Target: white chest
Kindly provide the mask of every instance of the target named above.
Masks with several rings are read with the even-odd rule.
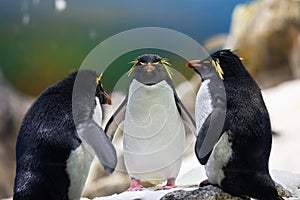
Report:
[[[96,106],[94,110],[93,116],[93,120],[101,127],[102,121],[102,110],[99,98],[97,97],[95,97],[96,105]]]
[[[82,143],[78,148],[72,151],[67,161],[67,165],[66,170],[69,176],[70,181],[70,185],[68,191],[68,196],[70,200],[80,199],[81,197],[82,191],[86,181],[90,167],[92,161],[94,157],[84,146]]]
[[[222,167],[226,166],[232,155],[232,151],[231,144],[228,140],[228,135],[226,131],[220,138],[218,142],[215,146],[210,156],[206,165],[205,166],[207,176],[210,183],[220,185],[222,180],[226,177],[225,176]]]
[[[124,128],[124,155],[126,168],[131,177],[134,177],[141,180],[153,181],[158,180],[164,180],[168,178],[176,178],[180,168],[184,148],[185,138],[185,133],[183,124],[175,103],[173,89],[164,81],[151,86],[146,86],[134,80],[133,81],[129,90],[129,97],[126,109]]]
[[[208,87],[210,80],[207,80],[203,81],[199,90],[197,94],[195,108],[195,114],[197,135],[202,126],[205,120],[212,111],[213,109],[211,102],[212,102],[210,93]]]

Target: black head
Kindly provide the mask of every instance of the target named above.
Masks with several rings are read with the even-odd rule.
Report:
[[[189,61],[186,65],[187,67],[195,69],[193,70],[198,73],[201,77],[202,81],[209,79],[218,78],[222,79],[223,81],[223,73],[222,69],[219,64],[218,61],[216,61],[210,57],[207,58],[203,60],[195,60]]]
[[[212,77],[217,75],[223,80],[237,79],[237,78],[241,80],[245,79],[252,79],[252,78],[243,65],[241,61],[241,58],[239,57],[233,52],[230,50],[226,49],[224,50],[220,50],[214,53],[209,57],[203,60],[193,60],[189,62],[188,62],[186,66],[192,68],[198,73],[199,73],[204,80]]]
[[[152,85],[164,80],[165,80],[170,83],[171,81],[171,72],[168,67],[170,66],[170,63],[165,59],[160,57],[160,56],[152,54],[145,54],[141,56],[140,56],[133,61],[134,64],[127,74],[132,75],[132,80],[135,79],[140,82],[146,85]]]
[[[101,79],[102,77],[102,72],[96,79],[96,85],[97,83],[95,96],[98,97],[101,104],[107,104],[111,105],[111,99],[109,95],[104,91],[103,86]]]

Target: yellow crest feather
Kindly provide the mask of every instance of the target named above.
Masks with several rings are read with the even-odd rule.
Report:
[[[99,84],[103,75],[103,73],[101,73],[97,76],[96,80],[97,86]]]
[[[129,71],[127,72],[128,76],[130,76],[138,62],[138,60],[136,59],[132,61],[127,64],[133,64]]]
[[[172,66],[168,61],[166,58],[162,58],[164,59],[161,59],[161,62],[170,78],[172,79],[172,77],[173,73],[172,72],[169,68],[169,66]],[[127,74],[128,74],[129,77],[132,73],[134,69],[138,62],[138,60],[136,59],[132,61],[127,64],[133,64],[131,68],[130,69]]]
[[[218,73],[219,77],[223,80],[225,79],[223,77],[224,73],[220,65],[218,60],[216,61],[212,59],[212,63]]]
[[[161,61],[161,62],[165,69],[170,78],[172,79],[173,72],[172,74],[172,72],[169,68],[169,66],[172,66],[168,61],[166,58],[162,58]]]

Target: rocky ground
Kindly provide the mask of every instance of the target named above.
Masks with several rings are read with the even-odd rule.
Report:
[[[190,172],[179,178],[177,182],[179,187],[171,190],[162,190],[156,191],[156,188],[147,188],[142,191],[132,192],[124,192],[119,194],[115,194],[111,196],[94,198],[94,200],[153,200],[246,200],[251,198],[243,197],[236,197],[224,192],[219,188],[212,186],[207,186],[200,188],[197,187],[195,180],[195,174],[201,174],[203,169],[200,167],[192,169]],[[281,185],[277,184],[277,189],[280,195],[289,200],[295,200],[300,199],[300,173],[298,175],[283,171],[272,171],[272,175],[274,179]],[[181,185],[182,180],[185,184],[187,179],[191,180],[190,185]],[[87,200],[86,198],[82,198],[82,200]]]

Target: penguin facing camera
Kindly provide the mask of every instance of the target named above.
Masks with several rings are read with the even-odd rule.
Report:
[[[201,76],[202,83],[198,92],[195,107],[195,111],[197,130],[197,139],[195,147],[195,153],[200,163],[205,166],[208,181],[203,181],[201,185],[212,184],[221,187],[224,191],[237,196],[247,196],[263,200],[284,200],[279,196],[274,183],[269,173],[268,164],[271,149],[272,137],[271,126],[268,112],[266,107],[259,87],[243,65],[239,57],[234,54],[231,50],[220,50],[203,60],[194,60],[187,63],[188,67],[193,68],[195,72]]]
[[[94,155],[96,155],[107,173],[113,173],[117,161],[116,152],[111,142],[104,132],[101,127],[102,119],[102,104],[111,104],[111,100],[109,96],[103,89],[101,82],[101,76],[97,76],[96,72],[89,70],[80,70],[70,74],[69,76],[47,88],[40,95],[31,106],[27,112],[22,122],[17,140],[16,149],[16,157],[17,161],[16,174],[14,186],[14,200],[73,200],[80,199],[82,192]],[[80,83],[75,91],[74,87],[75,83]]]
[[[133,63],[133,66],[128,73],[131,77],[128,95],[116,111],[108,123],[105,129],[108,135],[115,132],[113,124],[115,118],[124,119],[123,128],[123,144],[125,165],[128,173],[131,178],[130,191],[142,190],[143,187],[140,182],[145,181],[155,184],[161,183],[166,180],[167,184],[160,189],[169,189],[175,187],[175,181],[180,168],[184,151],[185,141],[185,131],[183,119],[187,120],[190,123],[195,123],[180,100],[174,88],[172,80],[172,74],[169,68],[170,65],[167,60],[157,55],[149,54],[139,56]]]

